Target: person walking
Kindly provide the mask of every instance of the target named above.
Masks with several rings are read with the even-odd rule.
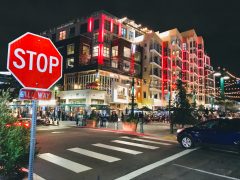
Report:
[[[74,118],[76,122],[76,126],[78,126],[79,122],[78,113],[76,112],[74,116]]]

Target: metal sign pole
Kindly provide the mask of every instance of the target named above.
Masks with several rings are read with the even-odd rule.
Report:
[[[33,180],[33,165],[35,153],[36,134],[36,127],[37,111],[37,100],[32,100],[32,114],[31,129],[30,146],[29,161],[29,165],[28,169],[29,167],[28,176],[28,180]]]

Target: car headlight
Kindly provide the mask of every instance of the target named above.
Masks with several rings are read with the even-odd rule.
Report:
[[[184,129],[183,127],[182,129],[178,129],[177,132],[178,133],[182,132]]]

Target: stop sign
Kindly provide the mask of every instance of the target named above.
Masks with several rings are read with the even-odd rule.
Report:
[[[42,89],[48,89],[58,81],[62,76],[62,57],[50,39],[34,34],[28,32],[13,41],[9,43],[8,52],[7,68],[23,86],[27,88]]]

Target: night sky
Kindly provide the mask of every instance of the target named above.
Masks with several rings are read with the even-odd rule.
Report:
[[[240,1],[234,0],[186,0],[98,0],[89,0],[85,1],[81,0],[38,0],[10,0],[5,2],[1,2],[0,9],[0,59],[1,63],[0,70],[6,70],[7,54],[7,46],[9,42],[26,32],[39,33],[43,31],[67,22],[78,17],[87,16],[95,11],[104,10],[120,18],[126,16],[130,19],[136,20],[135,22],[143,25],[153,30],[162,32],[177,27],[180,32],[194,28],[198,35],[202,35],[205,41],[205,50],[210,57],[215,69],[219,66],[225,67],[228,70],[238,76],[240,76],[239,66],[240,66],[238,53],[240,49],[240,11],[239,9]]]

